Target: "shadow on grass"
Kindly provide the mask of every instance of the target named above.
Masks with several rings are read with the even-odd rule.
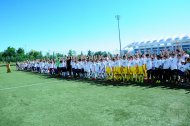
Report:
[[[118,87],[118,88],[122,86],[122,87],[124,86],[128,87],[126,86],[134,86],[148,88],[157,88],[157,87],[165,89],[171,89],[175,90],[184,89],[187,91],[186,94],[190,94],[190,84],[178,85],[170,83],[162,83],[158,84],[154,83],[146,83],[130,82],[113,81],[101,80],[84,79],[78,78],[66,78],[55,76],[50,76],[46,74],[35,73],[35,72],[24,71],[25,73],[30,74],[37,75],[41,77],[42,78],[48,79],[52,78],[60,80],[72,81],[79,82],[90,83],[88,84],[99,86],[109,86]]]

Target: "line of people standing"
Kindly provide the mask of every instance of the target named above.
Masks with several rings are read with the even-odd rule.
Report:
[[[59,58],[55,60],[42,60],[28,61],[20,63],[18,69],[36,71],[40,73],[47,73],[51,75],[57,75],[61,77],[87,78],[96,79],[102,79],[118,81],[127,81],[139,82],[143,83],[145,81],[149,83],[171,83],[175,84],[180,83],[189,83],[190,75],[190,59],[189,55],[182,50],[177,50],[172,52],[172,51],[165,50],[158,54],[154,54],[148,53],[142,54],[138,52],[134,55],[127,54],[122,57],[116,56],[111,58],[110,56],[105,57],[99,56],[89,57],[91,56],[73,57],[68,56],[65,60],[64,58]]]

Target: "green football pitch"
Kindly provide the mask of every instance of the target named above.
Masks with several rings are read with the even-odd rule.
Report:
[[[52,78],[28,72],[14,71],[13,69],[12,73],[6,73],[6,67],[0,67],[0,126],[190,126],[190,93],[189,89],[172,89],[160,86],[156,87],[152,87],[137,85],[129,85],[121,86],[105,85],[91,81],[71,80],[67,80]]]

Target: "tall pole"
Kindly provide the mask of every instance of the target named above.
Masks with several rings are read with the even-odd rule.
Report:
[[[122,56],[121,47],[121,43],[120,30],[119,19],[120,21],[120,15],[117,15],[115,16],[118,22],[118,26],[119,38],[120,50],[120,58]]]

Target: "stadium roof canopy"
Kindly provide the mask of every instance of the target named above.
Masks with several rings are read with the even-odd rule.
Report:
[[[166,44],[168,42],[172,42],[174,40],[172,38],[168,38],[167,40],[166,38]]]
[[[182,41],[186,41],[190,40],[190,36],[185,35],[187,36],[182,37],[181,41],[182,39]]]
[[[190,42],[190,35],[182,35],[184,36],[180,36],[170,37],[165,39],[163,38],[159,40],[148,41],[134,42],[130,44],[125,46],[124,49],[131,47],[136,48],[142,48],[147,47],[145,48],[160,46],[164,46],[171,45],[177,43],[186,42]]]
[[[166,41],[163,39],[159,40],[160,45],[161,44],[164,44]]]

